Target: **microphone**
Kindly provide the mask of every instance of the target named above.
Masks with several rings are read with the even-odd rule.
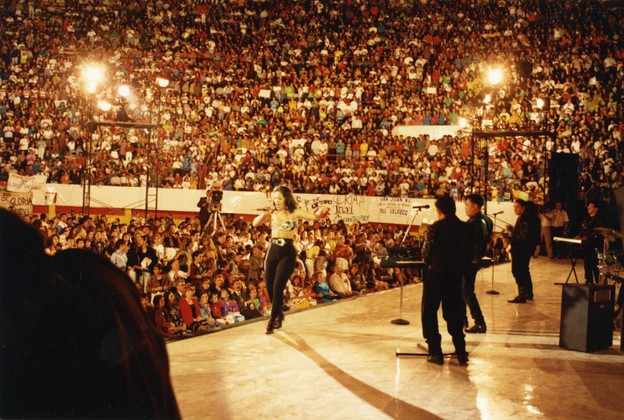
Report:
[[[505,212],[502,210],[497,212],[496,212],[490,215],[495,216],[496,216],[501,214]]]
[[[430,208],[430,205],[420,205],[416,203],[412,203],[411,208],[414,209],[426,209]]]
[[[253,210],[255,211],[267,211],[271,208],[267,207],[260,207],[262,208],[257,208]]]

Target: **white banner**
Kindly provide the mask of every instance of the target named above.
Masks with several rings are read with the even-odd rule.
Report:
[[[327,206],[331,210],[329,218],[334,223],[342,219],[347,225],[355,222],[366,223],[385,223],[406,225],[413,221],[415,225],[433,223],[437,218],[433,199],[426,199],[391,197],[373,197],[353,195],[341,195],[295,194],[299,207],[311,212],[320,206]],[[91,208],[140,209],[145,209],[146,188],[134,187],[91,186]],[[221,213],[226,214],[254,215],[262,213],[259,209],[270,206],[270,197],[264,192],[224,191],[221,203]],[[158,204],[150,202],[150,211],[157,206],[159,213],[174,212],[198,212],[197,202],[207,193],[203,190],[169,189],[161,188],[158,193]],[[48,191],[57,192],[59,199],[55,205],[82,207],[83,191],[81,185],[47,184]],[[513,211],[513,203],[509,202],[500,203],[491,201],[486,204],[489,213],[504,211],[504,215],[497,220],[506,224],[515,222],[516,217]],[[46,205],[45,196],[33,190],[33,204],[38,205]],[[457,214],[460,219],[466,219],[462,203],[457,203]],[[412,206],[426,206],[430,207],[417,210]]]
[[[4,192],[0,192],[0,207],[6,208],[14,211],[22,215],[29,215],[33,213],[32,193],[28,192],[26,193]]]
[[[7,185],[7,191],[14,192],[29,192],[35,189],[39,190],[43,189],[46,185],[47,177],[43,175],[25,176],[10,172]]]

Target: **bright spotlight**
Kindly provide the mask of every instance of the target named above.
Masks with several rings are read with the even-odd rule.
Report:
[[[468,120],[465,118],[461,117],[458,119],[458,123],[461,128],[466,127],[468,124]]]
[[[105,100],[99,100],[98,103],[98,108],[105,112],[108,112],[111,108],[112,107],[111,103]]]
[[[104,71],[102,67],[98,65],[87,65],[83,70],[82,75],[85,80],[90,83],[98,84],[103,81],[104,77]]]
[[[503,77],[503,73],[502,69],[498,68],[489,68],[487,76],[488,80],[491,84],[495,86],[499,84],[502,81]]]
[[[161,77],[157,77],[156,81],[159,87],[164,88],[166,88],[169,84],[170,83],[169,79]]]
[[[92,81],[87,81],[85,87],[86,91],[91,94],[95,93],[97,90],[97,83]]]
[[[131,92],[130,87],[127,85],[123,84],[118,87],[117,90],[118,95],[126,99],[130,96]]]

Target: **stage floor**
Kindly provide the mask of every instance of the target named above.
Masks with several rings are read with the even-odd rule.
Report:
[[[511,304],[506,302],[516,294],[509,262],[494,268],[494,287],[501,295],[486,294],[492,287],[492,269],[483,269],[477,276],[477,294],[489,328],[486,334],[466,335],[470,361],[468,368],[460,366],[455,358],[446,358],[443,366],[429,364],[420,356],[397,357],[395,352],[420,352],[419,344],[424,344],[420,320],[422,284],[406,286],[403,291],[403,317],[410,325],[396,325],[390,322],[400,317],[400,288],[287,315],[283,328],[272,335],[264,335],[266,320],[168,344],[172,380],[183,419],[293,419],[310,418],[333,419],[479,419],[534,418],[557,419],[615,419],[624,417],[624,353],[620,350],[620,334],[616,331],[612,347],[595,353],[578,352],[559,347],[562,287],[553,283],[565,281],[570,269],[570,261],[541,257],[530,261],[536,300],[526,304]],[[440,323],[444,352],[454,350],[440,314]],[[577,273],[581,282],[583,271],[581,263]]]

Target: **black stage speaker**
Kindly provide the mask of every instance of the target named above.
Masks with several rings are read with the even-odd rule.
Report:
[[[577,351],[590,352],[611,347],[613,339],[613,318],[615,285],[606,285],[564,284],[562,291],[562,301],[559,345],[564,348]]]
[[[568,203],[577,200],[577,195],[579,172],[579,157],[577,154],[565,153],[554,153],[548,164],[548,172],[550,180],[549,191],[550,201],[560,201],[564,203]]]

